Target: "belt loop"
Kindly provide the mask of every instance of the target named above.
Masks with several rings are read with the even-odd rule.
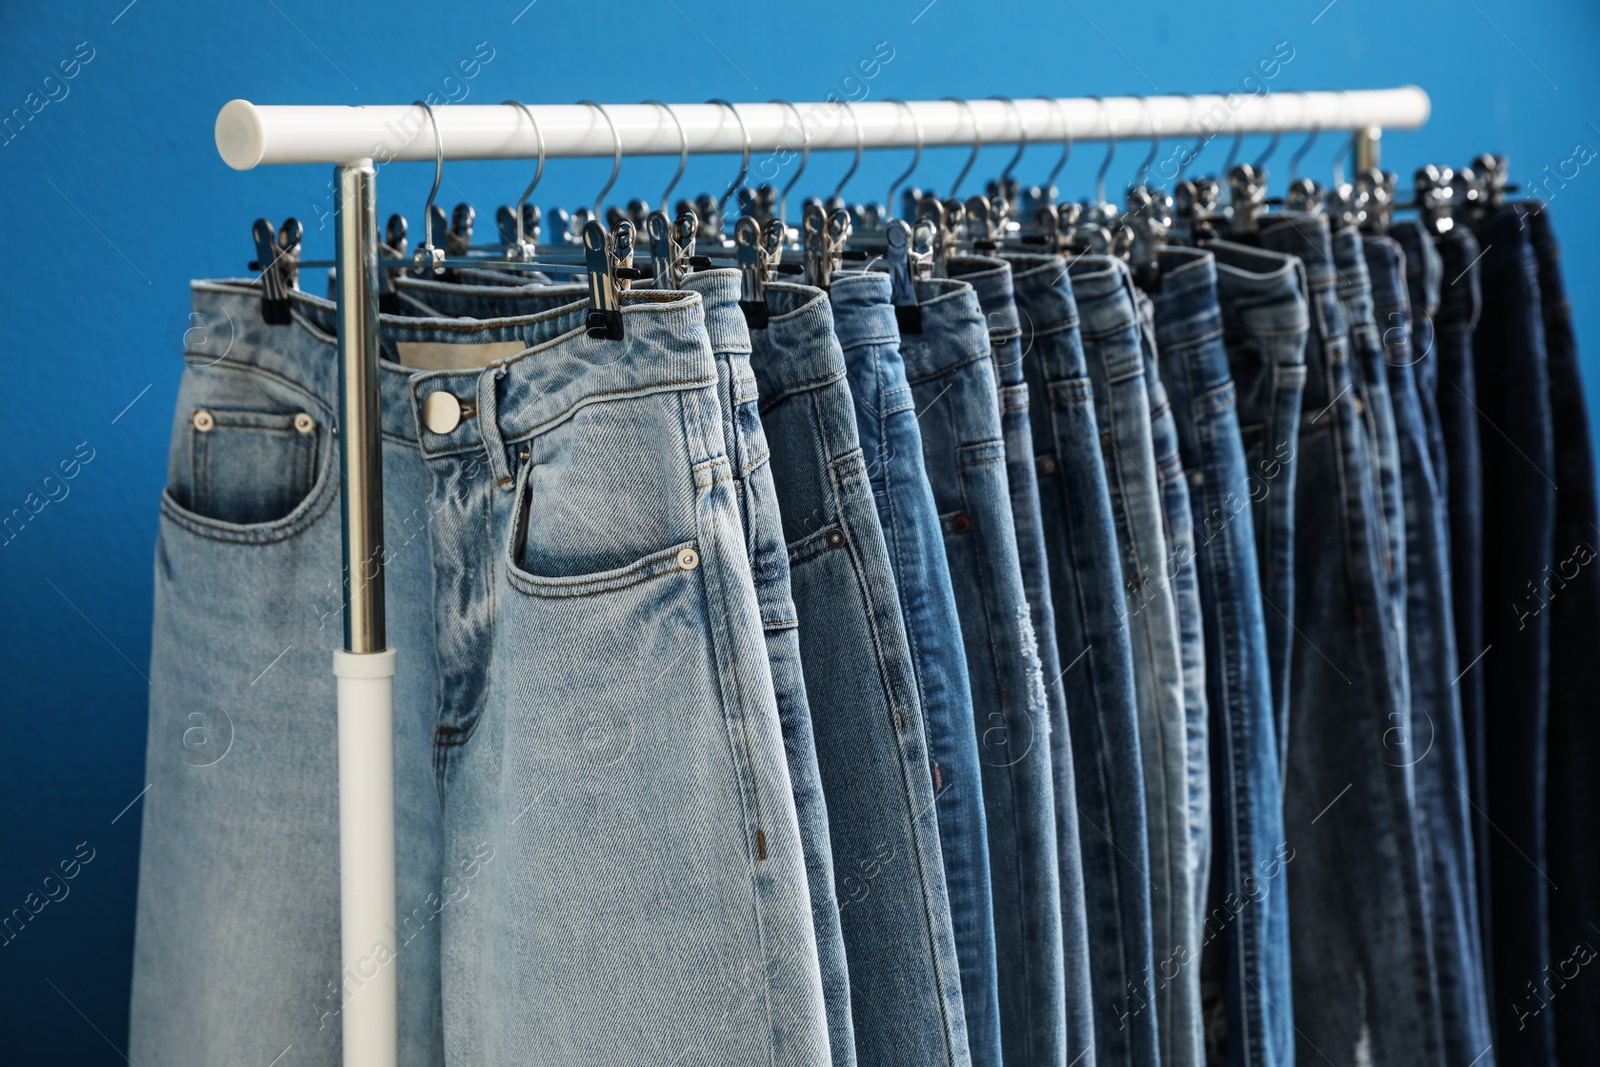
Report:
[[[498,381],[506,375],[506,366],[502,363],[495,363],[488,366],[478,378],[477,387],[477,420],[491,471],[498,485],[509,489],[514,481],[514,476],[507,463],[505,446],[501,436],[497,413]]]

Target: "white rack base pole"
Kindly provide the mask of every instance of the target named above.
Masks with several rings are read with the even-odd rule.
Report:
[[[396,652],[386,647],[383,561],[381,419],[378,356],[376,173],[369,158],[339,164],[336,173],[337,336],[340,365],[339,441],[341,456],[344,564],[348,595],[345,605],[345,649],[336,653],[340,817],[342,1034],[344,1067],[397,1067],[397,970],[393,698]]]

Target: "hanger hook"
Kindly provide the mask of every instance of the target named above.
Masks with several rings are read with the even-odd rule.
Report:
[[[923,153],[924,143],[924,129],[914,109],[900,99],[892,99],[887,102],[897,104],[911,119],[916,137],[916,147],[914,157],[909,166],[889,187],[886,204],[886,220],[892,220],[894,216],[895,193],[902,184],[909,179],[918,166]]]
[[[841,101],[851,119],[854,128],[856,140],[856,150],[851,166],[838,182],[833,194],[833,199],[841,198],[842,190],[852,177],[858,168],[862,159],[864,151],[864,136],[858,118],[855,114],[851,102],[847,101]]]
[[[729,185],[718,202],[718,220],[725,218],[724,210],[727,202],[735,190],[742,187],[748,173],[751,150],[751,140],[745,123],[735,107],[725,99],[708,99],[708,103],[717,104],[726,108],[733,116],[739,127],[743,142],[743,151],[740,171],[734,180]]]
[[[956,198],[962,183],[974,164],[982,147],[981,130],[977,122],[976,116],[968,102],[964,99],[956,97],[947,97],[946,100],[960,105],[965,111],[973,126],[973,139],[972,150],[965,164],[953,182],[950,194],[950,198]]]
[[[1343,169],[1345,156],[1353,153],[1359,131],[1354,127],[1350,127],[1349,135],[1336,152],[1333,162],[1333,185],[1337,187],[1344,184],[1344,173]],[[1341,125],[1349,126],[1348,96],[1346,91],[1339,91]]]
[[[433,183],[424,208],[424,247],[432,249],[432,212],[442,177],[443,144],[442,140],[432,108],[425,100],[417,100],[414,105],[424,108],[433,131],[436,149],[436,165]]]
[[[523,244],[524,237],[523,220],[523,210],[529,198],[541,180],[546,153],[546,145],[541,131],[528,106],[518,100],[507,100],[506,104],[520,109],[528,119],[535,132],[538,148],[538,158],[535,175],[517,202],[516,213],[516,240],[519,247]]]
[[[1184,181],[1187,169],[1198,157],[1210,141],[1205,136],[1197,134],[1193,150],[1180,157],[1180,163],[1177,174],[1176,181],[1180,183]],[[1190,114],[1189,112],[1190,127],[1194,126],[1193,120],[1195,103],[1194,94],[1181,94],[1189,103]]]
[[[1117,145],[1116,129],[1113,115],[1107,103],[1101,96],[1091,96],[1099,105],[1106,119],[1108,143],[1107,153],[1096,175],[1096,192],[1097,204],[1105,204],[1105,179],[1115,153]]]
[[[1229,152],[1222,169],[1222,174],[1225,178],[1235,163],[1241,147],[1244,136],[1243,130],[1237,130],[1235,134]]]
[[[1055,112],[1063,130],[1062,153],[1046,180],[1046,189],[1053,187],[1057,177],[1067,163],[1073,143],[1064,110],[1059,100],[1053,97],[1040,98],[1050,103]]]
[[[1291,157],[1289,176],[1291,183],[1298,179],[1299,164],[1318,139],[1321,131],[1319,125],[1313,120],[1307,140],[1301,145]]]
[[[786,100],[775,101],[787,108],[794,117],[802,138],[800,166],[784,187],[780,195],[779,223],[786,228],[786,207],[788,194],[798,181],[808,165],[810,134],[800,113],[793,103]]]
[[[1140,96],[1141,108],[1151,127],[1151,142],[1149,150],[1138,171],[1138,178],[1135,184],[1142,185],[1147,185],[1147,178],[1150,168],[1159,150],[1161,138],[1148,97]]]
[[[1270,96],[1264,98],[1264,103],[1274,120],[1274,129],[1270,141],[1253,165],[1257,172],[1261,170],[1266,162],[1276,150],[1281,142],[1282,134],[1282,129],[1276,122],[1276,107],[1274,98]]]
[[[1029,139],[1027,127],[1020,110],[1012,98],[996,95],[993,99],[1004,102],[1018,124],[1018,146],[1014,155],[1003,169],[999,180],[1002,185],[1010,178],[1012,173],[1022,158],[1029,143]]]
[[[595,198],[593,214],[595,219],[603,222],[601,207],[604,198],[614,185],[619,174],[622,157],[622,142],[614,124],[603,106],[589,100],[583,100],[578,103],[594,108],[606,122],[611,133],[614,146],[613,170],[608,181]]]
[[[670,195],[685,172],[688,153],[688,139],[680,121],[671,106],[653,98],[644,103],[662,108],[673,121],[678,131],[680,143],[680,152],[678,168],[664,191],[661,200],[661,208],[663,212],[669,211]]]

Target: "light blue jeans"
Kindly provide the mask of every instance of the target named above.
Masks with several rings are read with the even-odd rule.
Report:
[[[804,858],[716,394],[717,369],[698,294],[640,292],[626,298],[627,340],[599,342],[582,333],[588,302],[523,320],[475,323],[385,318],[381,328],[389,605],[391,644],[402,652],[395,687],[399,920],[394,945],[374,946],[374,965],[398,967],[404,1063],[494,1063],[536,1052],[568,1064],[759,1062],[823,1067],[830,1058]],[[227,328],[191,335],[159,538],[149,768],[134,980],[132,1059],[165,1064],[271,1061],[292,1045],[299,1063],[338,1063],[340,1009],[361,991],[363,972],[340,975],[334,702],[327,654],[340,643],[339,528],[334,426],[337,393],[332,304],[297,294],[293,325],[268,327],[259,318],[259,290],[244,282],[196,285],[196,313]],[[436,433],[418,419],[429,394],[455,397],[462,421]],[[193,738],[232,738],[220,759]],[[448,369],[411,370],[422,351]]]

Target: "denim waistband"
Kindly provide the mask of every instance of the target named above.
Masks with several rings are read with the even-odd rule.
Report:
[[[1386,313],[1404,308],[1407,304],[1405,273],[1406,268],[1404,254],[1398,242],[1388,236],[1366,236],[1361,239],[1364,253],[1368,257],[1370,278],[1378,323],[1389,328],[1396,324],[1388,322]]]
[[[1206,247],[1214,257],[1219,301],[1227,316],[1252,333],[1305,332],[1309,330],[1308,288],[1303,264],[1293,256],[1224,241],[1212,241]]]
[[[770,318],[765,331],[772,351],[782,357],[765,359],[761,367],[761,409],[765,411],[793,393],[812,390],[846,376],[846,368],[834,332],[833,316],[827,294],[817,288],[796,283],[768,282],[764,288]]]
[[[1437,324],[1438,330],[1457,333],[1470,333],[1476,328],[1481,300],[1480,283],[1476,265],[1480,252],[1478,241],[1470,229],[1464,225],[1457,225],[1438,238],[1437,247],[1441,257],[1442,279]]]
[[[984,256],[962,255],[949,257],[947,264],[949,276],[967,282],[973,286],[988,325],[991,353],[995,361],[995,370],[999,385],[1005,389],[1023,386],[1024,377],[1019,348],[1007,347],[1018,344],[1022,332],[1015,296],[1010,264],[999,258]]]
[[[1195,341],[1221,330],[1221,316],[1217,291],[1217,260],[1209,251],[1184,248],[1167,248],[1160,253],[1161,287],[1152,296],[1160,343],[1164,346]]]
[[[1080,316],[1080,331],[1085,340],[1118,333],[1137,325],[1137,316],[1127,268],[1120,260],[1100,255],[1083,255],[1068,262],[1068,273]]]
[[[481,320],[379,316],[381,417],[384,435],[419,446],[426,456],[445,455],[483,448],[485,408],[495,413],[493,439],[505,445],[541,434],[584,404],[651,391],[702,387],[716,383],[716,370],[699,293],[643,290],[624,295],[625,338],[621,341],[596,340],[585,332],[589,306],[586,298],[527,316]],[[336,412],[338,391],[334,303],[307,293],[292,291],[295,322],[289,326],[268,326],[260,316],[261,288],[251,280],[192,282],[193,301],[208,325],[203,342],[190,341],[185,357],[201,365],[251,366],[300,387]],[[517,343],[523,350],[480,367],[463,370],[419,370],[400,365],[392,356],[399,342],[462,344]],[[448,434],[428,430],[420,415],[424,400],[439,390],[451,393],[462,405],[462,422]]]
[[[970,284],[962,280],[943,278],[928,278],[915,281],[922,320],[922,333],[901,336],[901,350],[909,383],[915,384],[966,364],[989,357],[989,339],[986,321],[976,293]]]
[[[1331,246],[1332,242],[1329,220],[1323,215],[1275,214],[1262,219],[1260,230],[1261,246],[1266,249],[1294,256],[1304,263],[1310,290],[1319,290],[1334,284],[1338,272]]]
[[[1027,317],[1023,324],[1025,337],[1034,337],[1047,335],[1077,326],[1079,318],[1076,299],[1068,277],[1067,262],[1062,256],[1008,252],[1005,258],[1011,264],[1013,285],[1020,318],[1025,306]]]
[[[1371,291],[1371,280],[1363,246],[1362,234],[1355,227],[1344,227],[1331,235],[1334,268],[1337,273],[1337,292],[1341,300],[1348,301]]]
[[[892,285],[889,275],[877,272],[835,273],[829,292],[829,299],[833,309],[835,329],[841,348],[848,350],[860,344],[873,343],[898,343],[899,329],[892,301]]]
[[[1418,220],[1408,219],[1392,224],[1391,235],[1404,251],[1408,289],[1414,315],[1425,313],[1431,319],[1436,315],[1440,304],[1442,265],[1440,256],[1433,243],[1431,236]]]

